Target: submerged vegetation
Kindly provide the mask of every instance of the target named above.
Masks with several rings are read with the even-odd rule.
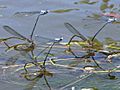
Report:
[[[65,27],[73,34],[68,42],[62,43],[63,37],[62,37],[55,39],[49,39],[45,37],[37,36],[34,35],[39,18],[47,14],[52,13],[60,13],[69,12],[75,10],[80,10],[76,8],[75,9],[71,9],[49,10],[33,11],[27,12],[18,12],[13,15],[16,16],[30,16],[35,14],[39,15],[37,17],[29,38],[26,37],[19,33],[14,29],[11,26],[5,25],[3,27],[5,31],[12,35],[12,36],[5,38],[1,38],[0,40],[0,44],[3,44],[5,47],[5,51],[4,53],[8,54],[14,52],[15,55],[10,56],[10,58],[5,62],[4,67],[2,67],[3,71],[3,76],[5,72],[6,74],[12,71],[11,75],[17,74],[16,76],[20,78],[29,82],[26,86],[25,90],[32,90],[40,79],[44,81],[43,86],[48,88],[48,90],[53,90],[54,87],[51,87],[51,84],[48,79],[54,77],[54,75],[64,74],[68,72],[69,71],[76,73],[77,69],[81,75],[82,74],[81,76],[77,78],[77,80],[72,81],[66,80],[66,83],[62,84],[60,84],[60,86],[55,85],[57,89],[59,87],[60,90],[63,90],[71,86],[71,90],[76,90],[74,86],[76,83],[81,81],[91,76],[95,77],[94,76],[94,74],[103,74],[105,79],[114,80],[118,79],[118,77],[113,73],[119,73],[120,71],[120,66],[115,64],[114,66],[114,58],[119,58],[120,54],[120,42],[119,40],[115,40],[109,37],[105,38],[104,41],[101,41],[96,38],[108,24],[120,24],[117,20],[120,16],[120,15],[115,13],[114,10],[116,10],[114,5],[107,3],[111,0],[102,0],[102,4],[100,7],[100,9],[103,13],[99,15],[94,13],[90,16],[87,17],[99,20],[101,17],[105,17],[107,20],[103,26],[96,32],[95,31],[93,37],[87,37],[85,36],[75,28],[72,24],[68,22],[64,22]],[[83,4],[92,5],[97,3],[100,1],[96,0],[92,1],[93,0],[81,0],[80,2],[76,2],[73,4]],[[100,90],[96,88],[98,87],[84,87],[80,89],[83,90]],[[59,54],[61,54],[62,52],[62,55],[70,55],[70,57],[64,58],[64,56],[59,58]],[[18,64],[19,60],[20,60],[23,59],[25,63],[21,64]],[[61,68],[65,68],[65,72],[63,72],[59,71],[59,68],[61,71]],[[112,10],[111,12],[107,13],[106,13],[108,9]],[[12,41],[14,42],[14,40],[19,42],[20,43],[12,43]],[[70,75],[68,79],[67,76],[66,75],[67,80],[72,77]],[[59,84],[56,78],[55,83]],[[60,77],[60,81],[66,77],[61,78]],[[41,40],[43,39],[44,41]],[[40,47],[39,45],[40,42]],[[57,71],[58,68],[58,72]]]

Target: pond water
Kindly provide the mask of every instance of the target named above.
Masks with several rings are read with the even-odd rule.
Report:
[[[86,0],[11,0],[13,1],[7,0],[0,0],[0,38],[4,38],[12,36],[11,35],[11,34],[5,31],[3,27],[5,25],[12,27],[15,30],[24,36],[28,37],[29,38],[33,28],[35,22],[38,15],[38,13],[34,13],[18,14],[18,15],[15,13],[22,12],[31,12],[43,10],[49,10],[51,11],[44,15],[41,15],[37,24],[33,37],[36,35],[52,39],[57,38],[63,37],[62,43],[67,43],[73,34],[65,27],[64,23],[69,23],[72,25],[81,33],[86,37],[93,37],[94,35],[106,22],[103,18],[108,18],[104,16],[101,16],[102,13],[109,12],[114,12],[120,15],[120,1],[118,0],[90,0],[86,3],[82,3],[79,1],[88,1]],[[57,59],[56,63],[60,65],[51,65],[49,62],[46,66],[48,71],[52,72],[53,76],[52,77],[48,75],[48,76],[37,79],[32,81],[28,81],[24,78],[20,76],[23,71],[22,67],[25,62],[24,60],[25,58],[20,56],[16,54],[17,52],[13,50],[14,51],[6,52],[4,51],[6,46],[4,46],[4,43],[1,43],[0,48],[0,90],[50,90],[49,86],[50,88],[51,86],[51,90],[120,90],[120,74],[119,67],[117,72],[112,73],[112,75],[116,76],[116,79],[109,79],[108,74],[109,73],[103,72],[91,73],[85,72],[81,68],[88,65],[95,65],[93,61],[92,63],[85,62],[84,58],[83,60],[78,58],[76,59],[73,55],[64,53],[66,49],[65,45],[57,45],[55,46],[59,48],[54,48],[51,51],[55,56]],[[120,30],[119,31],[120,25],[120,18],[116,18],[118,23],[114,24],[110,23],[104,27],[102,31],[96,37],[99,41],[103,42],[107,37],[114,40],[120,40],[119,36]],[[113,58],[113,62],[111,63],[108,62],[104,60],[104,55],[99,54],[94,58],[97,59],[101,66],[107,69],[110,69],[115,68],[120,64],[119,60],[120,58],[118,57]],[[8,61],[8,59],[14,59],[18,61],[16,65],[10,66],[11,67],[2,65]],[[78,51],[77,50],[81,47],[76,46],[74,51],[76,51],[76,54],[80,53],[84,54],[84,52]],[[15,42],[14,39],[13,42],[11,41],[7,43],[20,43],[16,40]],[[35,53],[38,53],[41,48],[43,47],[40,47]],[[43,61],[44,54],[43,53],[41,58]],[[36,70],[33,65],[32,70]],[[110,6],[114,5],[113,7],[109,8],[107,7]],[[96,17],[95,15],[100,15],[100,17]],[[41,39],[40,38],[41,42],[45,42]],[[119,44],[117,48],[119,48],[120,44],[118,43]],[[97,2],[92,4],[91,2]],[[116,50],[119,52],[120,49]],[[47,81],[46,83],[46,79],[47,77]],[[28,58],[27,61],[29,61]]]

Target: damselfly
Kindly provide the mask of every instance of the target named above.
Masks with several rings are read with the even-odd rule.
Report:
[[[9,48],[6,50],[13,49],[20,52],[22,54],[20,55],[25,55],[26,57],[26,55],[30,57],[32,57],[30,58],[34,61],[31,62],[35,63],[36,60],[34,60],[34,54],[34,50],[36,46],[36,44],[33,40],[33,35],[35,31],[36,26],[40,16],[45,14],[47,13],[41,13],[43,14],[39,13],[39,15],[37,17],[34,25],[32,31],[30,35],[30,38],[28,38],[22,35],[9,26],[6,25],[2,27],[7,31],[7,32],[15,36],[14,38],[19,39],[25,41],[25,43],[15,44],[17,45],[10,46],[5,42],[4,41],[5,45]],[[28,53],[31,52],[31,55]],[[11,39],[13,38],[8,37]],[[8,38],[6,41],[9,40]]]
[[[66,28],[71,32],[74,34],[71,38],[68,43],[69,50],[75,57],[76,58],[88,58],[92,57],[93,60],[99,68],[103,69],[103,68],[99,66],[99,65],[96,61],[93,56],[95,56],[95,52],[96,50],[95,49],[97,48],[95,47],[100,47],[101,49],[101,45],[98,44],[88,39],[84,36],[76,29],[70,24],[68,23],[64,23]],[[87,49],[88,48],[86,52],[87,52],[87,54],[80,57],[78,56],[72,51],[70,43],[71,43],[74,38],[74,37],[78,37],[83,40],[81,41],[85,43],[84,44],[82,48],[86,48],[87,45]],[[82,44],[83,44],[83,43],[82,42]],[[94,50],[95,50],[95,51],[94,51]]]
[[[70,41],[68,42],[68,46],[71,42],[73,40],[74,37],[78,37],[81,38],[85,42],[87,41],[86,45],[88,44],[88,46],[89,48],[95,49],[96,47],[95,45],[97,44],[94,42],[95,37],[100,33],[101,30],[108,24],[116,21],[116,18],[113,17],[108,18],[108,21],[94,35],[91,40],[89,40],[85,37],[79,32],[70,24],[69,23],[65,23],[65,26],[70,32],[72,32],[74,35],[71,37]],[[72,53],[75,57],[78,57],[73,52]],[[69,49],[71,50],[69,46]],[[95,48],[94,47],[95,47]]]
[[[27,38],[16,31],[9,26],[3,26],[4,29],[9,33],[15,36],[16,40],[17,38],[28,42],[29,43],[24,43],[11,46],[9,46],[5,43],[8,47],[8,49],[9,49],[13,48],[14,50],[21,51],[21,50],[27,52],[31,52],[33,56],[33,51],[35,47],[35,44],[33,40],[31,39],[33,39],[33,35],[35,31],[36,26],[40,16],[43,15],[44,15],[48,12],[42,11],[40,12],[39,13],[39,14],[37,18],[36,17],[36,21],[33,28],[31,33],[30,38]],[[11,39],[12,39],[12,38],[11,37]]]
[[[95,34],[92,39],[93,42],[95,38],[101,31],[102,29],[103,31],[103,28],[107,25],[111,23],[112,24],[120,24],[120,22],[117,20],[120,19],[116,16],[111,15],[113,16],[110,15],[112,14],[109,15],[108,13],[107,15],[105,14],[106,15],[102,14],[98,16],[100,17],[96,19],[93,17],[91,17],[87,19],[83,19],[82,22],[83,23],[84,21],[84,27],[89,27],[86,29],[91,29],[89,28],[95,29],[93,28],[97,26],[98,27],[100,23],[104,25],[95,33]],[[88,24],[87,25],[87,23],[88,23]]]
[[[68,23],[64,23],[66,28],[71,32],[74,34],[70,39],[68,43],[70,53],[71,52],[77,59],[78,56],[72,51],[71,46],[72,45],[70,45],[73,40],[75,37],[79,37],[82,41],[83,47],[85,47],[83,48],[88,47],[88,49],[92,48],[91,44],[92,46],[92,44],[90,40],[89,40],[84,36],[76,29],[70,24]],[[79,44],[80,44],[80,43],[79,42]]]

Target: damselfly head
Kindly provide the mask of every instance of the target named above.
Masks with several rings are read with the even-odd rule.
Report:
[[[63,39],[63,37],[59,37],[61,38],[55,38],[56,43],[57,42],[61,42]]]
[[[59,37],[61,38],[55,38],[56,41],[63,40],[63,37]]]
[[[50,11],[48,10],[41,10],[40,13],[40,15],[43,15],[48,13]]]
[[[117,18],[110,16],[107,21],[109,23],[117,21]]]

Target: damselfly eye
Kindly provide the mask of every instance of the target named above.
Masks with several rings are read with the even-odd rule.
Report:
[[[40,13],[42,15],[46,14],[50,11],[48,10],[41,10]]]
[[[109,17],[107,22],[109,22],[109,23],[117,21],[117,18],[113,17]]]

